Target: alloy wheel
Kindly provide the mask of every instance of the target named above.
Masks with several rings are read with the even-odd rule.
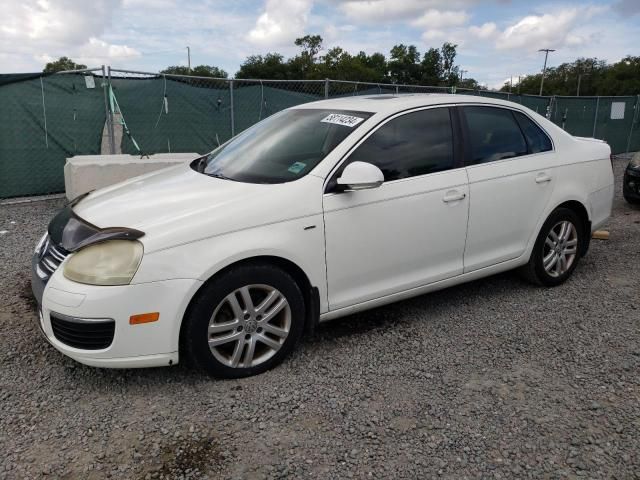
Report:
[[[545,270],[550,276],[555,278],[559,277],[568,271],[574,262],[577,254],[578,240],[578,235],[577,230],[573,223],[567,220],[564,220],[557,223],[549,232],[545,240],[543,255],[543,266]]]
[[[244,368],[253,367],[266,361],[279,351],[289,334],[291,326],[291,309],[285,296],[278,290],[268,285],[256,284],[241,287],[228,294],[215,309],[208,326],[208,345],[215,358],[225,365],[234,368]]]

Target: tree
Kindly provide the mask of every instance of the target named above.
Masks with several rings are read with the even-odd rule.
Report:
[[[289,78],[289,68],[282,55],[278,53],[268,53],[265,55],[250,55],[241,66],[239,70],[236,74],[236,78],[251,79],[275,79],[279,80]]]
[[[313,62],[315,59],[315,57],[320,50],[322,50],[322,44],[323,40],[320,35],[304,35],[306,36],[295,39],[294,44],[297,46],[302,48],[302,54],[308,56]]]
[[[389,82],[389,75],[387,61],[384,55],[381,53],[376,52],[371,55],[366,57],[366,61],[365,62],[368,67],[374,71],[375,71],[378,76],[378,81],[385,82]]]
[[[219,67],[206,65],[200,65],[189,70],[189,68],[185,66],[170,66],[160,72],[161,73],[168,74],[192,76],[197,76],[217,78],[228,78],[228,73]]]
[[[443,80],[449,85],[456,85],[459,78],[459,67],[455,66],[455,61],[457,45],[446,42],[441,46],[442,70],[441,74]]]
[[[389,60],[388,65],[390,76],[394,83],[407,84],[417,84],[420,80],[420,68],[419,61],[420,55],[417,49],[414,45],[405,46],[403,43],[392,47],[390,54],[391,59]]]
[[[564,63],[557,66],[548,68],[545,77],[543,95],[559,95],[574,96],[578,94],[578,84],[580,85],[579,94],[583,96],[608,95],[635,95],[640,94],[640,57],[628,56],[618,62],[610,64],[596,58],[579,58],[570,63]],[[522,77],[519,83],[515,83],[511,89],[513,93],[531,94],[535,95],[539,93],[541,73]],[[504,91],[509,91],[509,82],[500,89]]]
[[[69,70],[78,70],[85,69],[88,67],[82,64],[78,64],[69,58],[64,56],[53,62],[48,62],[45,66],[43,70],[44,73],[52,73]]]
[[[421,65],[422,68],[421,83],[425,85],[432,85],[437,86],[441,82],[442,76],[442,58],[439,50],[435,48],[430,48],[424,55]]]
[[[380,58],[381,54],[374,54],[373,58],[368,56],[365,52],[360,52],[354,56],[345,51],[340,47],[335,47],[327,51],[327,52],[316,65],[315,71],[318,78],[331,78],[339,80],[346,80],[368,82],[385,82],[385,69],[387,68],[380,65]]]
[[[268,53],[264,55],[252,55],[247,57],[236,74],[236,78],[271,79],[330,79],[378,83],[417,84],[439,86],[453,86],[459,83],[459,68],[455,63],[457,45],[445,42],[441,48],[429,48],[422,58],[416,46],[400,44],[393,47],[390,52],[389,60],[381,53],[377,52],[369,55],[363,50],[354,55],[338,46],[330,47],[323,56],[318,54],[323,50],[323,38],[319,35],[306,35],[295,40],[295,45],[301,48],[300,53],[287,60],[279,53]],[[467,88],[477,88],[478,84],[475,80],[468,78],[459,86]]]
[[[632,56],[628,55],[620,61],[604,69],[603,75],[596,77],[596,87],[599,95],[635,95],[640,94],[640,56]]]
[[[486,89],[486,86],[483,86],[478,83],[476,79],[470,78],[465,78],[461,81],[458,81],[457,85],[457,88],[462,88],[476,90],[482,89]]]
[[[300,54],[292,58],[288,61],[290,73],[298,78],[305,79],[311,79],[319,77],[315,68],[316,56],[322,49],[323,38],[319,35],[306,35],[303,37],[297,38],[294,42],[296,46],[301,47],[302,50]]]

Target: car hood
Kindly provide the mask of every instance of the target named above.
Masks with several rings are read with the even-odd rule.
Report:
[[[146,233],[141,239],[147,252],[230,232],[319,213],[321,209],[321,199],[322,179],[308,175],[294,182],[278,184],[253,184],[215,178],[196,172],[187,165],[180,165],[142,176],[93,192],[72,208],[76,215],[99,228],[120,227],[134,228]]]

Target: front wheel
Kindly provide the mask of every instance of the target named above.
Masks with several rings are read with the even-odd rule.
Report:
[[[230,269],[206,285],[195,300],[185,321],[183,340],[185,352],[193,363],[217,377],[224,378],[239,378],[261,373],[281,363],[301,337],[305,318],[304,299],[299,287],[288,273],[272,265],[245,265]]]
[[[523,268],[522,272],[526,278],[534,283],[546,286],[555,286],[561,284],[569,278],[576,267],[580,257],[580,246],[583,242],[584,228],[582,221],[574,211],[567,208],[558,208],[549,217],[542,227],[535,244],[528,264]]]

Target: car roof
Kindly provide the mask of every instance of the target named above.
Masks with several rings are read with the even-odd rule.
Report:
[[[448,94],[403,94],[393,95],[387,94],[352,96],[324,100],[297,105],[291,108],[300,109],[312,109],[316,108],[358,111],[389,114],[413,108],[444,104],[467,104],[471,103],[500,105],[512,107],[522,107],[514,102],[480,96]]]

